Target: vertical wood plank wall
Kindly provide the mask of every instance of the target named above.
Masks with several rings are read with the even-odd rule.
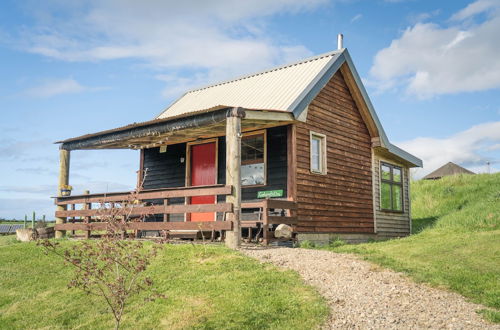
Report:
[[[284,198],[286,198],[287,192],[287,126],[280,126],[267,129],[267,183],[265,186],[251,187],[242,187],[242,200],[247,201],[256,200],[258,191],[265,190],[284,190]],[[218,183],[225,183],[225,165],[226,160],[225,137],[220,137],[219,140]],[[224,199],[219,200],[223,201]]]
[[[339,70],[309,105],[306,123],[298,123],[296,131],[297,141],[297,175],[296,179],[299,223],[298,232],[363,233],[374,233],[374,225],[371,146],[371,137],[340,71]],[[327,175],[311,174],[310,169],[310,145],[309,140],[310,130],[327,135]]]
[[[374,199],[375,208],[376,226],[377,236],[389,238],[406,236],[410,234],[410,212],[409,179],[409,170],[403,165],[396,161],[387,158],[374,152],[374,156],[373,173],[375,200]],[[380,209],[380,161],[399,166],[401,166],[403,171],[403,213],[385,212]]]

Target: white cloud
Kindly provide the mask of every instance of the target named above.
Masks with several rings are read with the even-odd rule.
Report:
[[[407,93],[423,98],[428,98],[436,95],[462,92],[486,90],[500,87],[500,44],[497,40],[500,29],[500,1],[479,0],[456,13],[450,18],[451,26],[445,27],[431,23],[418,23],[406,29],[400,38],[392,41],[390,46],[378,52],[370,72],[371,77],[370,84],[382,86],[378,89],[389,89],[404,86]],[[485,18],[481,21],[476,19],[478,14],[485,14]]]
[[[350,22],[352,23],[357,21],[361,19],[363,16],[362,14],[359,14],[355,15],[355,16],[351,18]]]
[[[65,78],[63,79],[58,79],[48,80],[41,84],[37,86],[25,90],[22,94],[32,97],[47,98],[59,95],[65,94],[69,94],[80,93],[86,91],[91,91],[100,90],[104,88],[87,87],[82,85],[73,78]]]
[[[224,0],[206,1],[189,0],[185,1],[153,1],[143,2],[132,0],[91,0],[81,4],[54,0],[29,9],[39,19],[36,28],[23,30],[20,39],[24,41],[16,46],[30,52],[65,61],[98,61],[120,59],[135,59],[163,73],[167,70],[196,70],[204,75],[198,79],[208,80],[214,76],[227,78],[233,75],[261,69],[265,67],[296,59],[311,54],[306,48],[278,35],[271,37],[266,28],[266,20],[269,16],[315,9],[329,0],[285,0],[269,1],[265,0],[239,1]]]
[[[461,21],[471,17],[478,14],[482,13],[491,9],[499,6],[498,0],[480,0],[472,3],[463,9],[456,13],[451,17],[451,20]]]
[[[424,163],[424,169],[418,171],[417,177],[421,177],[450,161],[475,171],[481,170],[483,173],[486,168],[486,164],[489,160],[494,165],[496,160],[492,158],[491,152],[497,150],[500,143],[500,121],[480,124],[446,138],[441,139],[425,137],[421,137],[408,141],[397,143],[400,147],[422,159]]]

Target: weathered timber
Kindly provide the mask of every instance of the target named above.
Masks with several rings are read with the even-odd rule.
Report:
[[[287,216],[289,217],[283,216],[269,216],[268,219],[268,224],[281,224],[296,225],[298,222],[297,217],[293,217]]]
[[[296,186],[297,165],[297,161],[296,154],[297,150],[296,127],[294,124],[288,126],[287,133],[287,195],[290,200],[296,200],[297,184]]]
[[[375,214],[376,222],[376,231],[378,236],[385,237],[400,237],[409,235],[411,230],[411,224],[409,190],[409,171],[403,164],[396,160],[375,152],[374,154],[373,169]],[[402,167],[403,197],[403,208],[402,212],[389,212],[381,209],[380,197],[380,162],[384,162]]]
[[[227,214],[233,223],[233,227],[231,231],[226,231],[226,245],[230,248],[237,249],[241,244],[241,226],[240,222],[241,210],[241,116],[238,108],[234,108],[232,113],[228,114],[226,121],[226,183],[234,188],[231,194],[226,196],[226,202],[232,204],[233,208],[232,212]]]
[[[62,196],[62,192],[61,189],[65,186],[69,184],[69,179],[70,157],[70,151],[62,149],[60,149],[60,160],[59,173],[58,192],[58,196]],[[61,211],[65,211],[68,207],[65,205],[57,205],[56,209],[56,213]],[[56,217],[56,224],[61,224],[66,222],[66,217]],[[62,238],[66,232],[62,231],[56,231],[55,236],[57,238]]]
[[[136,197],[140,200],[155,199],[161,199],[181,197],[206,196],[209,195],[227,195],[232,193],[232,186],[216,185],[211,185],[209,186],[179,187],[171,188],[165,188],[148,190],[144,190],[138,193]],[[87,196],[79,195],[79,196],[57,197],[56,204],[60,205],[86,203],[97,203],[120,202],[126,201],[131,197],[131,192],[115,192],[117,193],[95,194],[91,194]]]
[[[129,222],[124,225],[125,229],[130,230],[204,230],[202,231],[219,230],[232,230],[232,221],[207,221],[205,222]],[[55,230],[82,230],[86,231],[93,230],[106,230],[108,227],[108,223],[104,222],[94,222],[89,224],[79,223],[71,224],[73,223],[59,224],[55,226]]]
[[[366,125],[357,103],[353,98],[342,74],[338,71],[309,105],[306,122],[296,123],[296,183],[298,208],[296,212],[298,222],[296,230],[306,232],[374,232],[373,196],[371,172],[372,168],[371,143],[371,133]],[[310,131],[325,134],[327,138],[327,175],[310,173]]]
[[[93,217],[113,215],[118,216],[140,216],[156,214],[194,213],[203,212],[232,212],[233,208],[231,203],[219,203],[217,204],[198,204],[176,205],[160,205],[144,206],[119,208],[99,209],[77,210],[70,210],[56,211],[56,217],[64,217],[79,216],[86,217],[93,216]]]

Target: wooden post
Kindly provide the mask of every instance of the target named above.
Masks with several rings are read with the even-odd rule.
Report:
[[[297,161],[296,157],[297,147],[296,128],[295,124],[290,124],[287,129],[287,194],[288,200],[296,201],[296,185],[297,165]]]
[[[233,204],[233,212],[228,214],[228,220],[233,221],[233,230],[226,232],[226,246],[233,249],[240,247],[241,243],[241,226],[240,222],[241,208],[241,174],[240,170],[241,164],[241,118],[244,117],[244,111],[240,108],[233,108],[228,114],[226,121],[226,185],[232,186],[232,194],[226,196],[226,202]]]
[[[269,198],[266,198],[263,203],[263,218],[262,216],[263,224],[263,243],[264,245],[268,245],[270,240],[269,233],[269,222],[268,215],[269,209],[268,204]]]
[[[89,230],[87,231],[85,231],[84,236],[85,239],[89,239],[91,234],[91,231]],[[87,210],[91,209],[92,204],[90,203],[85,203],[84,205],[84,209]],[[90,216],[86,216],[88,217],[84,217],[84,223],[89,224],[90,222]],[[84,195],[89,195],[90,193],[90,191],[89,190],[85,190],[84,193]]]
[[[76,204],[71,204],[71,210],[76,210]],[[71,223],[73,223],[74,224],[76,219],[77,218],[73,216],[71,219]],[[70,234],[71,236],[75,236],[75,230],[71,230]]]
[[[32,229],[36,228],[35,227],[36,216],[35,211],[33,211],[32,216]]]
[[[70,151],[68,150],[60,149],[60,162],[59,173],[58,196],[62,196],[61,189],[64,185],[69,185],[69,177],[70,155]],[[62,224],[66,222],[66,217],[56,217],[56,224]],[[66,231],[55,231],[55,238],[62,238]],[[57,211],[64,211],[67,209],[65,205],[57,205]]]

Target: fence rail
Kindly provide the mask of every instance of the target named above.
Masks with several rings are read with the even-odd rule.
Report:
[[[290,225],[293,229],[297,224],[298,220],[295,214],[297,209],[297,202],[286,200],[266,199],[258,202],[254,202],[242,203],[242,209],[259,209],[260,211],[258,220],[245,221],[241,221],[242,228],[251,228],[257,226],[262,226],[262,235],[263,243],[267,245],[273,240],[275,240],[272,230],[270,231],[271,225],[278,224],[283,224]],[[272,210],[276,211],[277,209],[282,210],[282,215],[271,215]]]
[[[209,186],[202,186],[145,190],[138,192],[120,192],[101,194],[92,194],[56,197],[55,204],[59,206],[64,206],[65,210],[57,210],[54,215],[59,218],[67,219],[66,223],[54,225],[56,230],[65,231],[84,231],[87,238],[92,231],[99,231],[106,230],[108,225],[106,221],[111,216],[130,218],[139,218],[151,215],[163,215],[164,222],[130,221],[126,223],[125,229],[138,231],[143,230],[173,231],[177,230],[222,231],[233,230],[233,221],[169,222],[169,215],[174,214],[209,213],[225,213],[233,211],[233,203],[199,204],[169,204],[169,198],[185,198],[187,203],[190,197],[228,195],[232,193],[232,186],[220,185],[213,185]],[[286,200],[266,199],[261,201],[242,203],[242,209],[259,209],[258,218],[251,221],[241,221],[241,228],[248,228],[250,234],[252,228],[261,228],[263,243],[267,244],[274,239],[272,228],[278,224],[285,224],[295,227],[298,221],[296,216],[297,202]],[[163,200],[163,205],[147,205],[150,200]],[[99,208],[92,208],[92,204],[99,204]]]
[[[69,219],[66,223],[54,225],[56,230],[67,231],[84,230],[88,238],[91,231],[106,230],[108,224],[105,220],[111,217],[124,217],[128,219],[132,218],[159,215],[164,215],[164,222],[128,221],[124,229],[137,230],[200,230],[204,231],[231,230],[233,223],[229,221],[173,222],[169,222],[169,214],[189,214],[194,213],[233,212],[233,203],[201,204],[185,204],[169,205],[169,198],[186,198],[198,196],[207,196],[228,195],[232,193],[232,186],[220,185],[212,185],[210,186],[202,186],[145,190],[138,192],[121,192],[101,194],[92,194],[56,197],[54,203],[67,209],[55,211],[55,217]],[[163,200],[163,205],[147,205],[149,200]],[[99,204],[99,208],[92,208],[92,203]]]

